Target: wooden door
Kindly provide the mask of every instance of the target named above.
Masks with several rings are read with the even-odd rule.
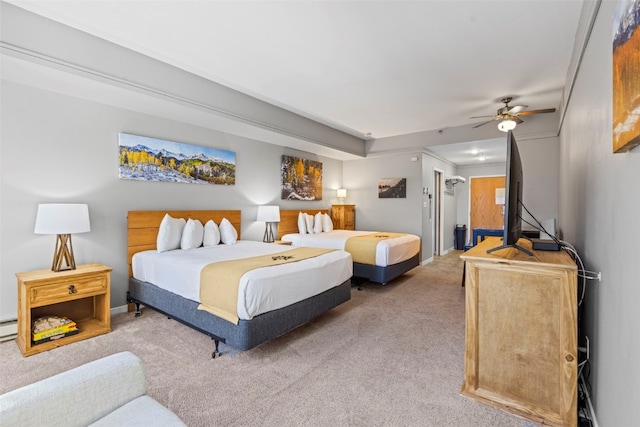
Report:
[[[496,204],[496,189],[505,188],[505,176],[499,176],[497,177],[479,177],[470,179],[470,234],[474,228],[497,229],[502,229],[504,225],[503,204]]]

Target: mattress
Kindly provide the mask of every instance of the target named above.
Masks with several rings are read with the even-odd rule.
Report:
[[[251,320],[254,316],[284,307],[318,294],[343,283],[352,276],[353,270],[351,255],[345,251],[339,250],[320,256],[295,262],[252,270],[244,274],[240,279],[237,310],[239,319]],[[176,250],[159,253],[155,250],[144,251],[136,253],[132,260],[133,277],[138,280],[151,283],[161,288],[196,302],[200,302],[199,293],[200,271],[206,265],[213,262],[231,260],[282,252],[290,250],[289,246],[250,241],[239,240],[235,245],[219,245],[188,250]]]
[[[406,234],[396,238],[381,240],[376,247],[376,265],[384,267],[402,262],[416,255],[420,250],[420,238],[412,234]],[[347,238],[376,233],[381,232],[369,231],[337,230],[333,231],[313,234],[302,234],[296,233],[290,234],[286,234],[282,237],[282,241],[291,242],[293,246],[305,246],[344,250]]]

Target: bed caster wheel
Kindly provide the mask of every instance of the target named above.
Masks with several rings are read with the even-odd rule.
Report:
[[[134,317],[140,317],[142,313],[140,312],[136,312],[134,315]]]
[[[216,358],[220,357],[220,353],[218,351],[214,351],[213,353],[212,351],[212,359],[216,359]]]

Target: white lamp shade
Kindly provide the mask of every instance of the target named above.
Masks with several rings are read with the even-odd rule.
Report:
[[[346,198],[347,196],[347,190],[343,188],[339,188],[341,189],[337,189],[337,197],[340,198]]]
[[[509,132],[507,131],[512,130],[516,127],[516,123],[514,120],[508,119],[504,119],[506,120],[501,121],[498,126],[498,129],[503,132]]]
[[[279,206],[269,205],[265,205],[263,206],[258,206],[257,217],[257,221],[272,222],[280,222],[280,217]]]
[[[87,204],[39,204],[36,219],[34,234],[70,234],[88,232],[90,231],[90,224]]]

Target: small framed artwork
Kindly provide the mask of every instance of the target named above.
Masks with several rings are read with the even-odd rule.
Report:
[[[619,0],[614,13],[613,26],[613,139],[613,153],[619,153],[626,152],[640,144],[640,7],[640,0]]]
[[[406,178],[384,178],[378,180],[378,198],[406,198]]]
[[[204,184],[235,185],[235,152],[142,136],[119,133],[119,179],[165,182]]]
[[[281,195],[281,200],[302,200],[307,201],[322,200],[322,162],[285,155],[282,155],[281,168],[281,176],[282,180]]]

